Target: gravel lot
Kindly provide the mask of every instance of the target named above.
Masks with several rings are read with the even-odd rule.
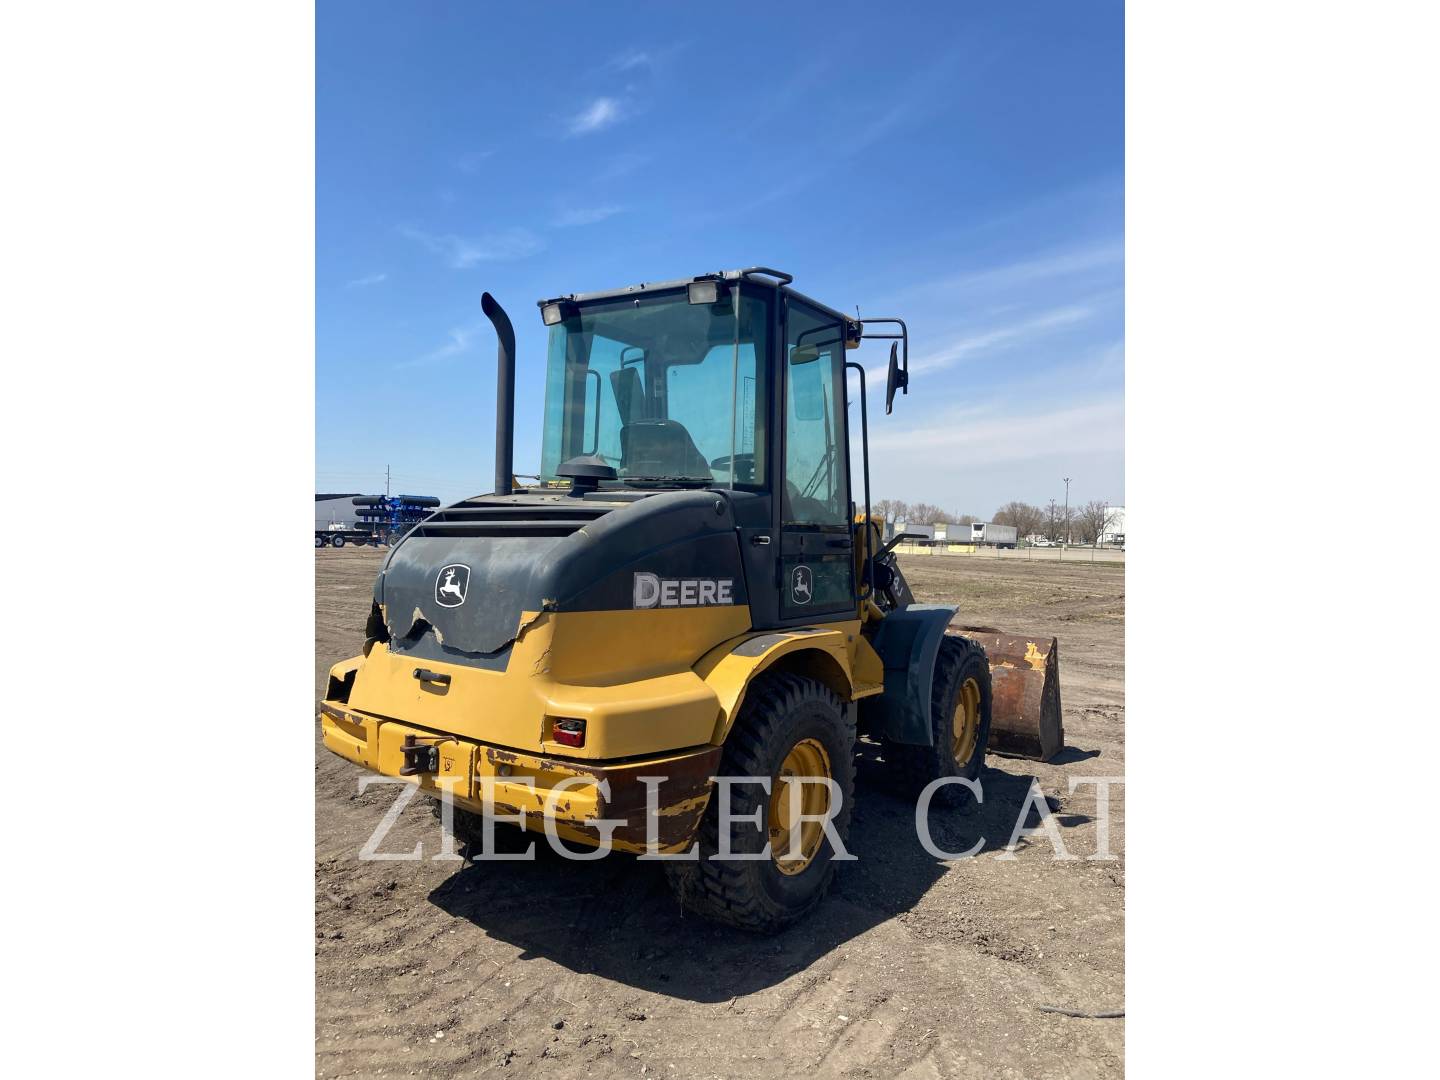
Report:
[[[850,848],[859,861],[841,865],[829,897],[810,919],[776,938],[759,938],[681,916],[657,866],[620,855],[589,864],[561,860],[540,844],[537,861],[480,864],[467,870],[429,858],[439,850],[439,832],[423,799],[413,802],[383,845],[386,852],[424,851],[420,861],[361,862],[357,854],[398,792],[386,784],[358,794],[358,768],[316,747],[316,1056],[319,1076],[467,1076],[476,1074],[590,1076],[1090,1077],[1123,1073],[1123,1019],[1079,1018],[1040,1010],[1043,1005],[1090,1013],[1124,1009],[1124,785],[1113,787],[1109,803],[1110,861],[1091,860],[1098,843],[1095,787],[1069,788],[1074,777],[1124,775],[1124,566],[1013,560],[912,558],[903,564],[919,600],[959,605],[958,621],[1059,636],[1066,748],[1053,764],[990,756],[983,777],[985,802],[956,815],[936,814],[931,830],[940,846],[957,852],[984,838],[979,856],[946,863],[925,853],[914,833],[913,804],[887,788],[883,763],[871,748],[863,752]],[[330,664],[358,652],[380,552],[347,548],[316,551],[316,695]],[[1059,860],[1042,834],[1005,849],[1033,780],[1038,781],[1072,860]]]

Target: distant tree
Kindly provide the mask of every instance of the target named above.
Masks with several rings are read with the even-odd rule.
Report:
[[[905,520],[919,524],[930,524],[945,521],[947,517],[946,512],[937,506],[922,502],[908,507],[909,512]]]
[[[1063,507],[1051,498],[1046,509],[1046,517],[1044,529],[1046,537],[1052,542],[1056,542],[1062,539],[1065,530],[1064,513]]]
[[[891,523],[902,520],[908,520],[908,504],[900,500],[891,499],[887,498],[872,504],[872,512],[880,515],[886,521]]]
[[[1104,530],[1109,514],[1109,508],[1105,502],[1100,500],[1092,500],[1075,511],[1076,526],[1082,543],[1097,544]]]
[[[998,509],[993,518],[994,523],[1016,527],[1018,537],[1025,537],[1041,531],[1045,521],[1045,513],[1038,508],[1024,502],[1012,501]]]
[[[979,521],[980,519],[970,514],[960,514],[952,516],[949,520],[953,523],[961,525],[968,525]]]

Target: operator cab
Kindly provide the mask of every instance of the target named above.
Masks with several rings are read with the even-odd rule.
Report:
[[[865,324],[793,291],[790,276],[765,267],[609,291],[566,296],[539,302],[549,335],[540,479],[547,486],[582,482],[586,490],[701,488],[725,491],[733,504],[750,581],[774,580],[779,592],[766,603],[752,591],[757,626],[853,617],[858,596],[854,552],[855,505],[850,465],[846,349],[857,347],[863,337],[901,337],[893,334],[865,334]]]

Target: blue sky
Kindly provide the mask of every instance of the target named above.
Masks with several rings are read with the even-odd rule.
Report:
[[[1072,505],[1094,498],[1123,503],[1123,6],[1104,0],[1038,3],[634,5],[405,4],[320,0],[317,17],[317,491],[380,490],[388,462],[398,491],[457,498],[492,490],[495,341],[478,303],[491,290],[515,319],[518,343],[516,471],[538,467],[545,336],[536,299],[762,263],[794,274],[796,288],[841,310],[906,317],[911,333],[912,389],[890,416],[872,414],[872,493],[988,516],[1004,501],[1061,499],[1070,475]],[[857,357],[881,374],[888,351],[874,342]]]

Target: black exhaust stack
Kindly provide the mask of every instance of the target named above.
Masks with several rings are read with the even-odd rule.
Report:
[[[513,489],[513,454],[515,343],[513,327],[507,313],[489,293],[485,291],[481,300],[482,310],[495,327],[498,340],[496,414],[495,493],[501,495],[511,494]]]

